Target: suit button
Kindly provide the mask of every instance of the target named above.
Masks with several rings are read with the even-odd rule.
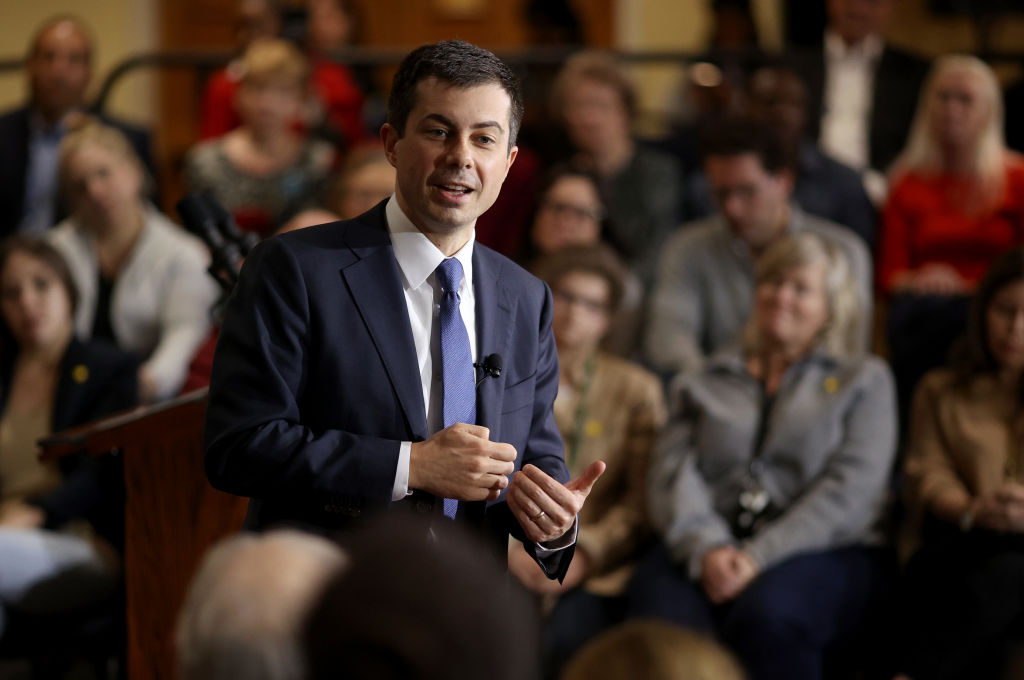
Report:
[[[417,511],[421,513],[429,513],[432,509],[431,505],[425,501],[418,501],[415,506]]]

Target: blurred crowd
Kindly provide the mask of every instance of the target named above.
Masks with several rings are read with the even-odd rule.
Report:
[[[378,573],[388,546],[356,541],[350,555],[301,534],[240,538],[209,556],[182,618],[179,640],[182,677],[493,677],[480,650],[499,653],[500,624],[469,605],[487,591],[523,616],[506,622],[538,662],[503,670],[509,677],[822,678],[999,678],[1012,666],[1024,622],[1024,173],[1021,83],[1004,90],[991,66],[973,55],[953,54],[930,60],[893,46],[884,37],[896,0],[824,0],[827,28],[815,48],[768,54],[759,51],[748,1],[712,2],[717,22],[707,58],[690,66],[682,94],[693,113],[657,138],[638,138],[636,86],[614,56],[582,46],[580,23],[568,2],[526,2],[537,35],[579,49],[564,63],[524,71],[527,108],[516,158],[494,207],[477,222],[476,239],[530,269],[551,287],[561,376],[554,411],[574,478],[596,459],[609,466],[582,513],[576,555],[564,583],[550,582],[518,543],[508,546],[510,584],[481,566],[480,583],[446,584],[442,556],[427,545],[416,548],[444,586]],[[29,100],[0,117],[0,565],[0,651],[16,650],[24,630],[116,593],[123,536],[121,471],[114,456],[37,461],[39,438],[135,405],[160,402],[207,383],[223,289],[206,270],[217,253],[160,209],[149,132],[86,106],[95,39],[83,19],[65,14],[40,25],[26,52]],[[396,173],[378,139],[380,96],[367,73],[329,58],[357,36],[358,14],[347,0],[309,0],[302,40],[293,39],[276,0],[239,0],[236,56],[206,81],[197,128],[201,135],[183,162],[184,187],[215,200],[253,240],[361,214],[393,194]],[[456,600],[479,627],[476,645],[453,619],[426,633],[415,609],[357,626],[350,609],[380,606],[365,589],[383,583],[425,608]],[[439,640],[457,640],[465,664],[426,654]],[[296,606],[260,608],[256,591],[276,593]],[[418,660],[415,669],[393,662],[401,653]],[[303,579],[273,581],[294,569]]]

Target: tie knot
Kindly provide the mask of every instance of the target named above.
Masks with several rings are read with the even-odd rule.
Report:
[[[451,292],[457,294],[463,275],[463,269],[459,260],[453,257],[443,260],[436,269],[435,273],[445,293]]]

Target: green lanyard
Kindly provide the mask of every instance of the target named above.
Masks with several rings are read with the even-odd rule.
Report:
[[[572,443],[569,449],[568,465],[571,472],[574,468],[585,432],[585,426],[587,418],[589,395],[596,369],[596,355],[592,354],[587,360],[584,366],[584,380],[574,419],[574,435]]]

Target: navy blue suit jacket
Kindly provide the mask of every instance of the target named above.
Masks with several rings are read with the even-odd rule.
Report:
[[[248,524],[255,529],[283,523],[330,531],[347,528],[373,510],[403,508],[415,513],[440,515],[441,499],[419,490],[398,504],[391,501],[400,443],[428,438],[420,377],[399,268],[393,252],[383,202],[360,217],[292,232],[261,243],[249,256],[227,309],[214,360],[205,433],[207,475],[216,488],[251,498]],[[551,295],[544,284],[504,257],[477,243],[473,254],[479,358],[498,353],[504,358],[501,376],[484,378],[477,389],[477,424],[489,427],[491,440],[511,443],[517,451],[516,470],[530,462],[561,482],[568,481],[561,440],[551,412],[558,385],[557,355],[551,327]],[[486,532],[503,554],[509,532],[521,539],[524,534],[501,496],[497,501],[460,503],[459,519]],[[563,575],[573,552],[569,549],[545,566],[553,577]]]

